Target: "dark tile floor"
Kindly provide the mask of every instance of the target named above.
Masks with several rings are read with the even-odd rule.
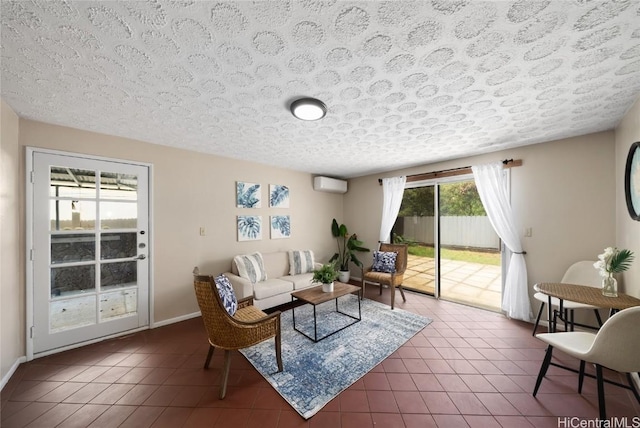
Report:
[[[531,335],[531,324],[506,319],[501,315],[408,292],[406,304],[398,297],[397,307],[431,317],[435,321],[307,421],[297,414],[238,352],[233,353],[227,398],[219,401],[218,392],[222,353],[216,352],[209,371],[202,368],[208,348],[202,322],[199,318],[41,358],[21,365],[1,393],[1,427],[22,427],[314,427],[347,428],[380,427],[559,427],[559,418],[577,417],[594,420],[598,413],[595,381],[587,378],[582,396],[577,393],[577,374],[551,367],[536,399],[531,394],[544,352],[544,345]],[[608,417],[626,417],[629,424],[640,414],[640,406],[630,391],[606,384]],[[557,358],[577,368],[577,361],[558,353]],[[368,287],[367,298],[380,299],[374,287]],[[619,374],[606,371],[606,376],[620,381]],[[381,299],[387,302],[389,290],[385,290]]]

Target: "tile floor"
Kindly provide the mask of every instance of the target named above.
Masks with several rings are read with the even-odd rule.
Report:
[[[598,411],[594,380],[587,378],[582,396],[577,393],[577,374],[551,367],[536,399],[531,394],[544,352],[544,346],[531,335],[532,324],[507,320],[501,315],[408,292],[406,304],[398,297],[398,307],[431,317],[435,321],[306,422],[286,403],[239,353],[234,351],[226,400],[218,400],[219,373],[223,353],[215,352],[210,371],[202,368],[208,347],[200,318],[190,320],[42,358],[21,365],[1,393],[1,426],[5,428],[24,427],[291,427],[331,428],[396,427],[559,427],[559,417],[597,418]],[[627,417],[630,424],[640,413],[640,405],[627,390],[606,384],[608,417]],[[387,302],[389,298],[387,289],[380,298],[375,287],[367,287],[367,297]],[[577,361],[559,354],[564,363],[577,367]],[[606,371],[607,376],[619,380],[619,374]]]

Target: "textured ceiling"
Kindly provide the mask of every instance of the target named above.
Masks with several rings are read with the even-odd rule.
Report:
[[[324,0],[210,2],[204,1],[1,1],[2,97],[20,117],[319,174],[346,178],[612,129],[640,94],[640,0],[617,1],[573,0],[529,1],[418,1],[363,2]],[[315,96],[328,104],[328,115],[317,122],[302,122],[288,112],[290,101],[302,96]]]

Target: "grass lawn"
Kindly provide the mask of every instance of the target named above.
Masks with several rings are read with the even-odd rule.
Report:
[[[501,262],[501,257],[500,253],[479,252],[467,250],[456,250],[443,248],[441,251],[441,258],[443,259],[461,261],[490,265],[500,266]],[[424,257],[428,257],[433,258],[435,250],[431,247],[416,245],[410,245],[408,249],[408,254]]]

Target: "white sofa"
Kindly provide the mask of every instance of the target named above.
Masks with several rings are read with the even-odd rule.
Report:
[[[291,302],[291,292],[319,285],[312,282],[313,272],[290,275],[289,252],[285,251],[280,252],[266,253],[261,254],[267,279],[253,283],[249,280],[240,276],[235,260],[232,260],[230,272],[225,272],[231,283],[237,298],[240,299],[245,297],[254,296],[254,305],[261,309],[265,309]],[[317,269],[323,265],[320,263],[313,263],[313,269]]]

